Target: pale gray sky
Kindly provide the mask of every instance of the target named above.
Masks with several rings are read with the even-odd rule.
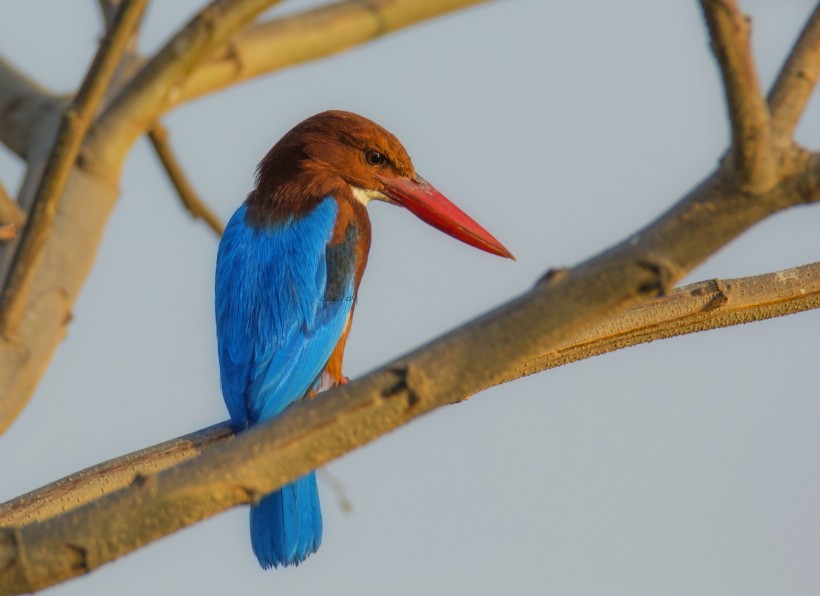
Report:
[[[250,551],[246,508],[232,510],[57,588],[50,594],[255,594],[414,595],[418,594],[815,595],[820,585],[820,465],[817,348],[820,312],[631,348],[500,387],[423,418],[330,465],[353,501],[354,512],[343,514],[327,486],[321,487],[326,526],[323,547],[300,568],[262,572]],[[696,2],[507,0],[451,15],[324,61],[269,76],[183,107],[167,118],[178,153],[199,190],[225,219],[251,189],[254,166],[279,136],[302,118],[328,108],[349,109],[375,119],[401,138],[422,174],[496,235],[519,257],[514,264],[463,246],[388,205],[373,205],[374,243],[347,352],[347,372],[352,378],[525,290],[549,267],[571,265],[617,241],[661,212],[711,170],[727,144],[727,128],[721,89]],[[66,339],[28,408],[0,442],[0,501],[84,467],[225,419],[215,353],[212,288],[216,241],[209,229],[184,214],[144,140],[128,158],[120,198]],[[76,85],[95,49],[99,25],[93,0],[4,2],[0,22],[0,51],[47,85],[64,92]],[[816,207],[784,213],[758,226],[694,272],[689,280],[755,274],[818,260],[820,212]],[[754,20],[754,42],[763,81],[769,83],[813,4],[810,0],[744,1]],[[148,12],[142,49],[152,51],[200,2],[154,2]],[[797,135],[808,146],[820,147],[820,102],[814,101]],[[0,178],[12,189],[22,169],[5,151],[0,154]],[[320,3],[292,0],[277,12]]]

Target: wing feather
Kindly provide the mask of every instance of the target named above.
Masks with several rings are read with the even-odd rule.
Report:
[[[307,392],[323,369],[342,334],[351,311],[352,300],[325,299],[328,286],[343,288],[345,296],[353,296],[355,256],[340,265],[337,252],[327,247],[333,233],[338,211],[336,200],[329,196],[307,214],[264,229],[254,229],[245,222],[245,207],[240,208],[229,222],[219,248],[216,276],[216,312],[218,347],[223,395],[233,422],[242,427],[276,415]],[[332,260],[332,271],[327,265]]]

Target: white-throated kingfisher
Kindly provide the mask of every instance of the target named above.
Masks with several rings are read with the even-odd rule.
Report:
[[[234,425],[241,429],[279,415],[288,405],[346,381],[342,373],[342,360],[358,289],[367,261],[371,237],[370,223],[365,207],[370,200],[380,200],[404,207],[427,223],[463,242],[496,255],[512,258],[511,252],[416,173],[406,150],[392,134],[370,120],[349,112],[327,111],[306,119],[291,130],[270,150],[258,167],[256,187],[228,223],[219,247],[216,271],[216,320],[222,392]],[[322,536],[322,520],[314,471],[264,498],[251,508],[251,539],[254,552],[263,568],[298,564],[319,547]]]

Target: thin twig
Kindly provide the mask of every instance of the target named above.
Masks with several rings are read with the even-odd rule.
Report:
[[[51,155],[37,191],[30,216],[0,298],[0,333],[13,336],[23,312],[32,279],[53,223],[59,201],[75,163],[82,142],[129,40],[147,4],[147,0],[128,0],[123,5],[103,40],[78,92],[65,114]]]
[[[711,47],[719,65],[724,85],[725,94],[732,132],[731,159],[745,190],[758,193],[766,191],[777,181],[775,160],[772,149],[769,112],[759,83],[751,48],[748,18],[742,13],[734,0],[701,0],[701,5],[711,38]]]
[[[194,218],[201,219],[220,237],[225,227],[219,218],[205,203],[199,196],[189,181],[180,164],[176,158],[170,145],[168,131],[166,127],[158,123],[150,130],[148,135],[154,149],[161,162],[183,205]]]
[[[773,132],[777,144],[789,143],[820,76],[820,3],[814,9],[770,91],[768,97],[768,104],[771,111]]]
[[[340,510],[344,513],[348,514],[353,511],[353,506],[352,502],[348,496],[343,482],[333,474],[326,468],[320,468],[317,472],[318,479],[324,482],[333,493]]]
[[[820,307],[820,262],[795,268],[746,278],[704,281],[682,287],[669,294],[630,309],[591,328],[574,334],[556,348],[493,380],[492,384],[497,384],[609,352],[648,342],[792,314]],[[93,466],[0,505],[0,527],[20,526],[32,522],[45,520],[95,500],[131,484],[136,475],[147,476],[191,458],[233,436],[229,422],[223,423]],[[328,475],[327,480],[335,492],[343,510],[349,511],[349,501],[335,479]]]

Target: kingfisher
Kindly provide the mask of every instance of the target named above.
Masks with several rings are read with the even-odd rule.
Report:
[[[426,223],[465,243],[495,255],[513,258],[502,244],[416,173],[408,153],[394,135],[370,120],[350,112],[326,111],[300,122],[274,145],[258,166],[255,187],[229,221],[219,246],[216,269],[215,308],[222,393],[234,425],[239,431],[279,415],[291,404],[348,381],[341,371],[344,351],[371,242],[371,224],[365,207],[373,199],[406,208]],[[297,565],[318,549],[322,538],[322,518],[314,471],[264,497],[250,509],[251,546],[262,568]]]

